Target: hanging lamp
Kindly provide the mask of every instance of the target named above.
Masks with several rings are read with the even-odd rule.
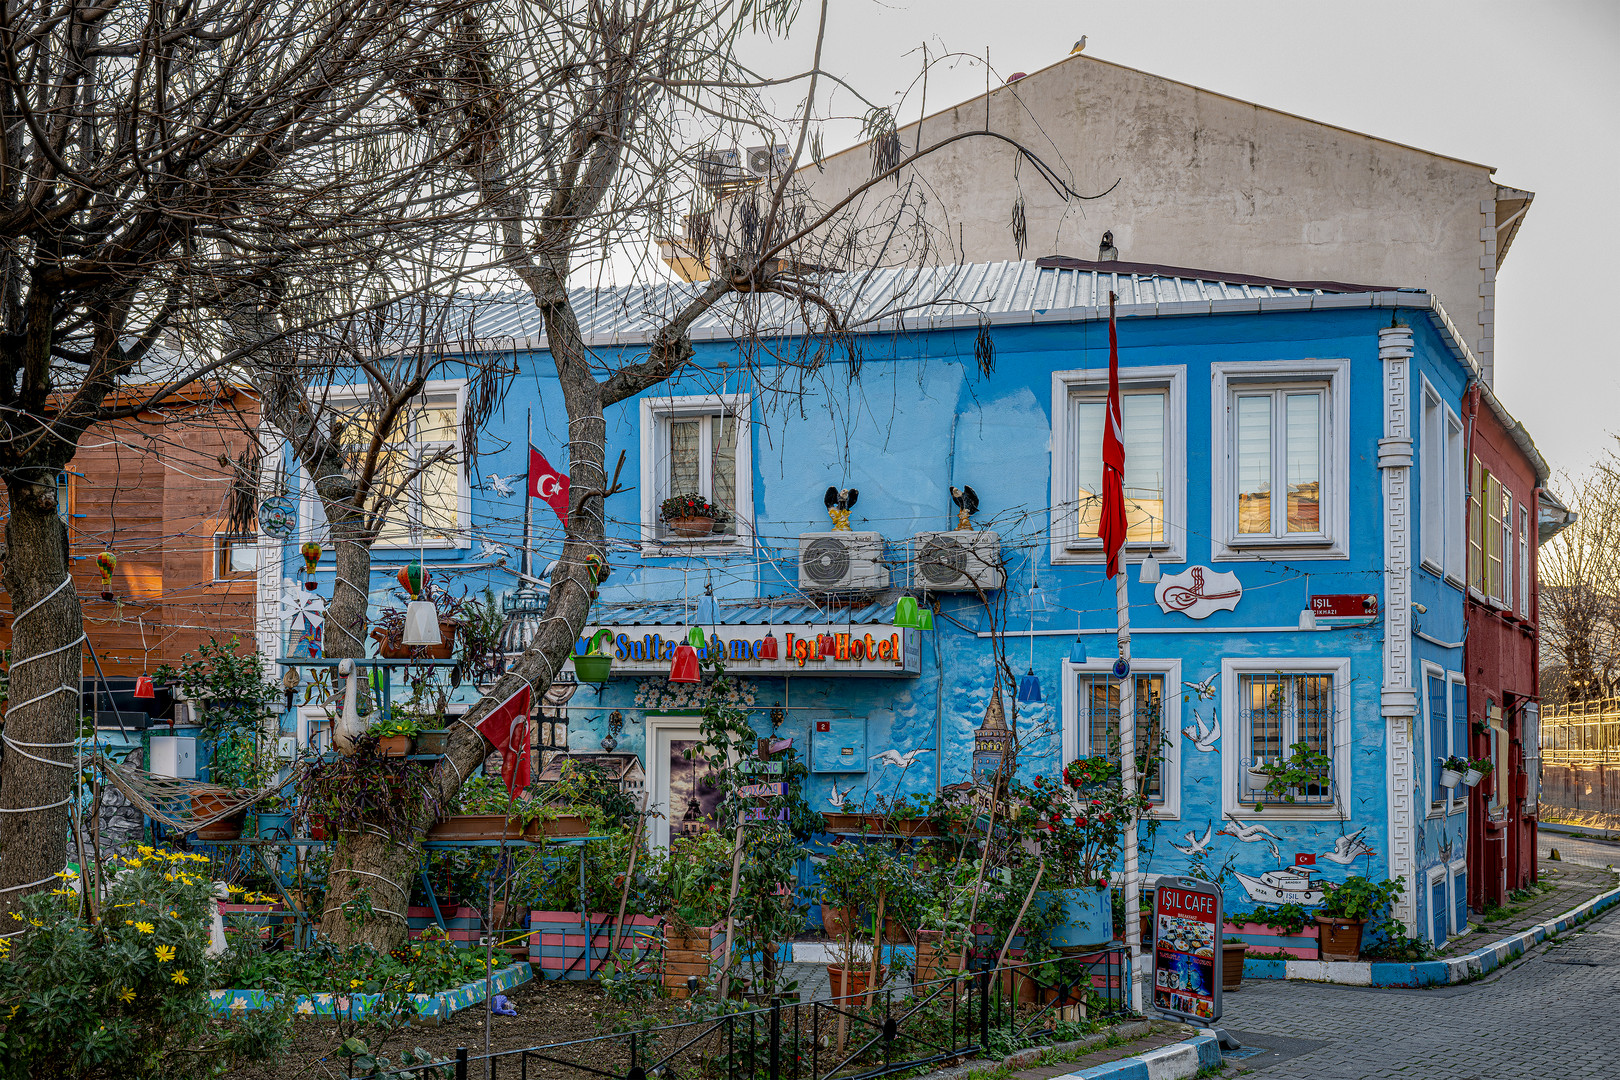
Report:
[[[1087,662],[1086,648],[1083,636],[1077,635],[1070,647],[1069,658],[1070,663],[1079,665]]]
[[[149,675],[143,674],[136,678],[133,694],[133,698],[148,700],[155,698],[155,687],[152,679]]]
[[[96,557],[96,562],[101,574],[103,587],[100,595],[102,599],[109,601],[113,599],[112,582],[112,575],[117,565],[117,556],[110,551],[105,550]]]
[[[696,649],[690,643],[684,643],[677,646],[674,652],[668,681],[672,683],[683,683],[687,684],[698,683],[700,679],[698,658]]]
[[[1161,579],[1161,568],[1155,556],[1150,552],[1140,565],[1139,574],[1139,582],[1143,584],[1158,584]]]
[[[934,625],[933,616],[931,608],[925,606],[919,607],[918,618],[916,628],[920,630],[934,630]]]
[[[422,597],[430,577],[417,560],[401,568],[397,576],[412,598],[406,608],[402,641],[404,645],[414,647],[430,647],[442,644],[437,610],[433,602]]]
[[[712,584],[706,584],[704,594],[698,602],[696,611],[693,618],[693,623],[699,627],[713,627],[719,625],[721,621],[721,615],[713,594]]]
[[[778,639],[768,631],[766,636],[759,643],[755,652],[758,658],[764,660],[775,660],[779,658],[779,646]]]
[[[901,596],[897,602],[892,624],[895,628],[920,628],[920,622],[919,607],[916,598],[909,596]]]
[[[1038,676],[1034,672],[1032,667],[1020,680],[1016,699],[1021,703],[1039,703],[1044,701],[1044,697]]]

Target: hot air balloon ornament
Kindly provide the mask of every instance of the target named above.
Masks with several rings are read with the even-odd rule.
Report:
[[[103,551],[96,558],[96,562],[101,574],[103,587],[100,595],[103,600],[109,601],[113,599],[112,583],[112,576],[117,564],[117,556],[110,551]]]
[[[424,570],[420,562],[415,560],[401,567],[396,576],[398,581],[410,600],[416,600],[421,599],[425,587],[432,576]]]
[[[443,641],[439,626],[438,613],[434,603],[425,598],[425,590],[430,578],[419,561],[412,561],[398,571],[397,578],[411,598],[406,608],[402,641],[406,646],[421,647],[439,646]]]
[[[317,589],[318,583],[314,578],[323,550],[322,545],[315,541],[311,540],[304,542],[300,547],[300,552],[305,564],[306,579],[305,584],[306,589],[313,591]]]

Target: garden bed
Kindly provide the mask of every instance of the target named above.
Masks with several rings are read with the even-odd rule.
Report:
[[[412,993],[407,995],[415,1007],[418,1022],[432,1023],[484,1001],[491,988],[497,993],[532,980],[533,970],[529,963],[520,961],[494,970],[491,978],[482,977],[436,993]],[[390,996],[382,993],[329,993],[297,994],[294,1006],[295,1016],[359,1019],[370,1017]],[[234,1012],[275,1007],[284,999],[280,992],[254,989],[223,989],[210,991],[210,1007],[215,1013],[228,1015]]]

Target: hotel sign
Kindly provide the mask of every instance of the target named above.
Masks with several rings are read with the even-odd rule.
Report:
[[[698,649],[700,661],[716,655],[723,659],[728,673],[740,675],[777,675],[907,677],[921,674],[921,630],[897,628],[887,623],[822,625],[798,624],[723,626],[710,630],[707,647]],[[688,628],[680,625],[606,625],[613,636],[614,674],[667,674],[677,646],[687,643]],[[576,654],[585,652],[592,637],[603,627],[591,625],[576,645]],[[765,643],[768,630],[775,639],[775,658],[771,658]]]

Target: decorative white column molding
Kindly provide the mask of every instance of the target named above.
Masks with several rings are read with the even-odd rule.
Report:
[[[1412,728],[1417,709],[1411,641],[1411,535],[1414,525],[1411,500],[1412,424],[1411,363],[1414,342],[1410,328],[1397,326],[1379,330],[1379,357],[1383,367],[1385,428],[1379,447],[1379,467],[1383,473],[1385,630],[1381,708],[1386,730],[1390,876],[1406,878],[1406,890],[1393,915],[1409,926],[1416,926],[1416,897],[1419,885],[1413,875],[1417,827]]]

